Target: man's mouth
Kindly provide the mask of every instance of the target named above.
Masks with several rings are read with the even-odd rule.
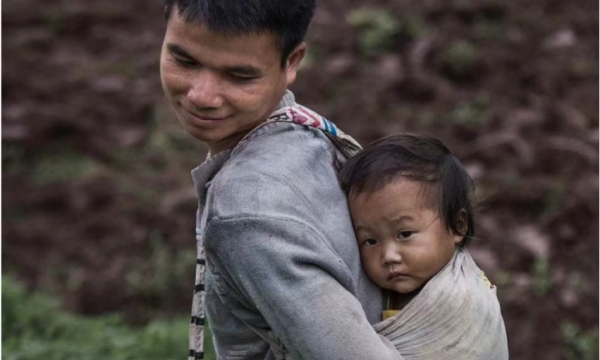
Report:
[[[190,111],[186,109],[184,109],[189,115],[198,120],[203,121],[218,121],[223,120],[227,118],[227,116],[221,117],[210,116],[198,114]]]

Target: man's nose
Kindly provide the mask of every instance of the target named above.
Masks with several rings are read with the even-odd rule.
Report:
[[[402,257],[398,248],[398,244],[395,242],[391,242],[383,245],[382,260],[382,264],[385,266],[389,266],[392,264],[397,264],[402,262]]]
[[[197,109],[210,109],[219,108],[223,103],[223,97],[221,91],[221,83],[218,75],[206,70],[202,70],[194,76],[191,82],[191,85],[187,93],[187,100]]]

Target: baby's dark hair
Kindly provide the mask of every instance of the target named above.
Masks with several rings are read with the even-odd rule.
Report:
[[[474,236],[474,220],[473,207],[474,183],[460,162],[440,140],[429,136],[412,134],[401,134],[383,138],[375,141],[348,161],[342,168],[340,172],[340,180],[343,188],[350,197],[360,194],[375,192],[393,181],[403,178],[432,185],[433,199],[437,199],[437,203],[440,216],[450,233],[464,235],[461,245],[465,245]],[[459,229],[457,221],[463,210],[467,227],[466,232]]]

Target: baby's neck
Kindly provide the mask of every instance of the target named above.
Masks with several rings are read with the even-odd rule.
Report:
[[[421,288],[416,290],[409,293],[400,293],[392,291],[387,291],[386,296],[390,298],[389,306],[389,310],[401,310],[420,292]]]

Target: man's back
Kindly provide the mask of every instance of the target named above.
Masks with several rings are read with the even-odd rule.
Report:
[[[277,358],[286,354],[287,358],[347,358],[347,353],[359,355],[368,348],[373,357],[388,351],[369,325],[378,321],[381,313],[381,297],[379,289],[368,281],[361,268],[345,195],[339,186],[334,165],[335,148],[320,130],[289,123],[271,123],[254,132],[231,153],[230,158],[210,183],[202,216],[206,225],[202,232],[207,261],[206,290],[206,310],[216,342],[218,358],[263,359],[268,348],[263,341],[268,341]],[[196,172],[195,179],[203,178]]]

